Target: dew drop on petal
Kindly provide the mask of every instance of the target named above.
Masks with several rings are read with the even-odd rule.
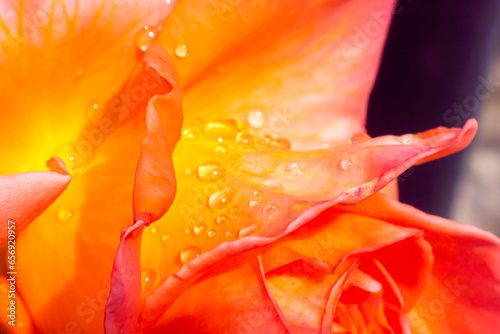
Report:
[[[256,109],[255,110],[251,110],[248,112],[247,119],[249,125],[254,128],[258,129],[264,127],[265,123],[265,116],[263,111]]]
[[[155,37],[157,29],[154,27],[147,25],[146,25],[136,34],[135,39],[135,43],[138,48],[142,51],[145,51],[152,45],[154,37]]]
[[[260,203],[256,201],[250,201],[249,203],[249,207],[256,207],[260,205]]]
[[[412,145],[417,143],[419,139],[419,137],[415,135],[411,134],[406,134],[408,135],[402,135],[399,139],[400,143],[404,145]]]
[[[302,174],[302,170],[298,163],[297,162],[293,162],[295,163],[292,163],[287,166],[287,170],[293,175],[300,175]]]
[[[343,159],[342,159],[341,163],[341,167],[343,170],[347,170],[348,169],[352,166],[353,162],[351,157],[347,157]]]
[[[99,107],[100,106],[96,103],[90,103],[87,108],[86,113],[86,118],[90,121],[96,121],[97,116]]]
[[[235,141],[240,144],[244,144],[247,145],[252,144],[254,138],[253,137],[251,134],[243,132],[241,132],[237,134],[236,139]]]
[[[367,142],[371,140],[371,138],[368,134],[359,132],[353,135],[350,139],[350,144],[363,143]]]
[[[202,252],[200,248],[196,246],[187,246],[180,254],[180,259],[183,264],[184,264],[193,259],[199,256]]]
[[[222,166],[216,162],[209,162],[204,164],[198,168],[198,177],[203,181],[213,181],[218,179],[222,176],[223,170]]]
[[[227,146],[225,145],[220,145],[215,148],[215,152],[219,154],[223,154],[227,152],[229,150]]]
[[[151,233],[154,234],[158,233],[157,232],[157,228],[153,227],[151,229]]]
[[[163,236],[162,237],[162,241],[165,242],[171,237],[169,235],[165,235]]]
[[[63,223],[68,222],[73,218],[74,214],[73,210],[67,207],[63,207],[59,210],[58,215],[58,220]]]
[[[228,218],[224,215],[222,215],[216,218],[216,223],[219,224],[223,224],[227,219]]]
[[[258,230],[258,225],[254,224],[252,225],[247,227],[239,231],[239,238],[242,238],[249,235],[253,233]]]
[[[267,180],[264,180],[262,184],[267,187],[273,190],[277,191],[282,189],[283,187],[281,183],[277,180],[271,179]]]
[[[212,194],[209,199],[209,206],[213,209],[218,210],[222,209],[227,206],[227,205],[229,201],[230,189],[229,187],[219,191],[218,191]]]
[[[238,129],[234,126],[225,122],[210,122],[205,125],[204,134],[210,139],[215,139],[221,142],[224,140],[233,140],[235,137]]]
[[[254,196],[261,196],[261,192],[257,190],[256,189],[253,193]]]
[[[150,269],[143,269],[141,272],[141,283],[142,293],[145,294],[149,294],[153,289],[156,283],[157,277],[157,273],[154,271]]]
[[[187,56],[187,46],[184,44],[180,44],[178,45],[177,45],[174,51],[175,55],[180,58],[183,58]]]
[[[213,230],[209,230],[207,234],[209,238],[212,238],[216,236],[216,231]]]
[[[207,226],[204,224],[200,224],[196,226],[193,229],[194,234],[199,236],[199,235],[203,234],[206,230]]]

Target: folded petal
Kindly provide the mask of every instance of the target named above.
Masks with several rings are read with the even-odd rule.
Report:
[[[1,0],[0,5],[0,62],[2,69],[0,76],[0,98],[4,112],[1,117],[0,139],[3,144],[0,148],[0,155],[9,164],[2,164],[0,174],[9,174],[29,170],[38,170],[42,168],[42,162],[52,155],[58,155],[67,163],[78,163],[91,157],[106,136],[112,132],[116,110],[110,110],[104,106],[112,96],[119,91],[131,71],[140,61],[142,54],[140,47],[150,46],[158,28],[172,9],[176,1],[153,0],[141,1],[65,1],[59,0],[41,1],[37,0],[19,1]]]
[[[61,194],[65,190],[69,183],[71,178],[68,174],[63,163],[61,162],[62,166],[55,163],[53,168],[60,168],[56,171],[38,172],[29,172],[10,175],[0,175],[0,204],[1,208],[0,215],[0,219],[2,222],[0,226],[0,247],[6,244],[9,236],[9,230],[14,238],[17,235],[31,222],[50,206]]]
[[[144,227],[162,217],[172,204],[176,191],[176,180],[172,160],[172,153],[179,138],[182,124],[182,107],[180,99],[180,93],[172,76],[174,69],[168,61],[168,55],[162,53],[161,47],[153,47],[148,52],[150,58],[145,58],[145,63],[153,63],[157,71],[171,86],[171,91],[164,95],[153,97],[149,102],[146,114],[146,134],[142,143],[141,152],[135,175],[133,200],[134,204],[134,225],[130,226],[123,231],[112,271],[110,296],[106,305],[105,329],[107,333],[134,333],[141,304],[140,244]]]
[[[141,152],[141,148],[146,132],[144,109],[138,122],[125,122],[106,138],[96,150],[92,160],[88,163],[75,170],[71,183],[63,194],[20,235],[17,241],[18,252],[23,255],[24,260],[18,262],[19,270],[23,275],[18,275],[18,286],[29,309],[37,328],[44,333],[67,331],[66,325],[86,333],[103,333],[103,328],[105,304],[110,290],[110,278],[113,262],[120,240],[120,231],[132,222],[134,215],[132,203],[135,173]],[[145,78],[149,84],[156,82],[155,86],[162,95],[172,91],[172,85],[158,73],[165,65],[165,57],[157,50],[152,49],[145,54],[145,61],[135,79],[139,79],[138,84],[131,87],[137,89]],[[156,107],[160,110],[163,102],[158,97]]]
[[[268,244],[295,230],[328,208],[339,203],[356,203],[384,187],[410,166],[447,148],[462,144],[469,128],[420,139],[409,145],[397,137],[376,139],[366,142],[358,142],[333,149],[307,152],[293,152],[259,140],[238,129],[238,123],[229,120],[188,125],[174,154],[178,187],[176,199],[167,214],[143,234],[141,262],[142,269],[154,272],[157,277],[153,287],[158,289],[146,299],[142,313],[144,329],[153,324],[177,297],[179,289],[184,289],[193,278],[225,258]]]
[[[442,218],[426,214],[416,209],[393,200],[383,195],[376,195],[354,206],[343,206],[342,209],[388,221],[394,224],[418,228],[424,231],[426,240],[432,245],[435,261],[429,286],[408,315],[413,331],[425,333],[472,333],[491,332],[491,328],[499,328],[500,296],[500,240],[495,236],[470,225],[461,224]]]
[[[185,93],[184,104],[187,117],[215,115],[225,118],[234,117],[256,128],[260,133],[289,138],[295,149],[314,149],[340,142],[347,142],[350,136],[357,132],[363,132],[369,95],[375,78],[386,34],[392,15],[394,1],[386,0],[370,1],[366,0],[346,1],[327,0],[315,1],[211,1],[190,0],[179,3],[167,20],[158,41],[175,55]]]
[[[154,328],[152,333],[175,333],[179,332],[202,333],[290,333],[284,321],[283,316],[274,299],[267,288],[261,266],[254,251],[231,259],[214,268],[203,275],[188,289],[179,297]]]

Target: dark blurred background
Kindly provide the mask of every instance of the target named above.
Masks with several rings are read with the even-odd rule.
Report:
[[[482,227],[500,235],[500,0],[463,1],[451,0],[400,0],[393,18],[379,73],[370,101],[367,127],[370,135],[399,134],[420,132],[437,126],[460,127],[471,117],[478,118],[480,125],[478,135],[469,148],[452,156],[419,166],[402,175],[399,180],[401,201],[412,205],[424,211]],[[476,88],[483,85],[478,95]]]

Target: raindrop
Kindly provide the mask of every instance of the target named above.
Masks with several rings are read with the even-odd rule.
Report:
[[[215,148],[215,152],[219,154],[223,154],[227,152],[228,151],[228,147],[224,145],[220,145]]]
[[[255,207],[260,205],[260,203],[256,201],[250,201],[249,203],[249,207]]]
[[[363,143],[367,142],[371,140],[371,138],[368,134],[364,133],[355,133],[350,139],[350,144]]]
[[[229,199],[230,192],[230,188],[229,187],[219,191],[218,191],[212,194],[209,199],[209,206],[213,209],[222,209],[227,206]]]
[[[209,230],[207,234],[209,238],[212,238],[216,236],[216,231],[212,230],[210,232]]]
[[[257,110],[252,110],[248,112],[247,119],[249,125],[254,128],[262,128],[265,124],[265,117],[264,113],[260,110],[256,109]]]
[[[352,158],[348,157],[345,157],[341,162],[341,167],[344,171],[345,170],[349,169],[352,165],[353,163]]]
[[[146,25],[136,34],[135,39],[136,46],[140,49],[140,50],[145,52],[152,44],[154,38],[156,34],[157,28],[147,25]]]
[[[169,235],[165,235],[162,237],[162,241],[165,242],[171,237]]]
[[[180,45],[177,45],[174,52],[177,57],[182,58],[186,57],[187,53],[187,46],[183,44],[178,44]]]
[[[141,281],[142,293],[145,294],[149,294],[153,289],[155,285],[157,279],[157,275],[156,272],[150,269],[143,269],[141,272]]]
[[[241,132],[237,134],[236,139],[235,141],[238,143],[247,145],[252,143],[254,138],[253,137],[252,135],[244,132]]]
[[[222,175],[223,169],[221,165],[216,162],[208,162],[198,168],[198,175],[200,179],[201,180],[206,182],[207,181],[212,181],[217,179],[221,177]]]
[[[211,139],[215,139],[221,142],[224,140],[230,140],[234,139],[236,135],[237,129],[233,126],[224,122],[210,122],[205,126],[204,133],[207,137]]]
[[[197,235],[199,236],[199,235],[203,234],[203,233],[206,229],[207,226],[204,224],[200,224],[198,225],[193,228],[193,232]]]
[[[302,173],[302,171],[298,163],[297,162],[293,162],[295,163],[292,163],[287,166],[287,170],[293,175],[301,175]]]
[[[65,207],[63,207],[59,210],[58,215],[58,220],[61,222],[68,222],[73,218],[74,214],[73,210],[69,208]]]
[[[227,219],[228,218],[224,215],[220,216],[216,218],[216,222],[217,224],[221,224],[225,222]]]
[[[180,259],[183,264],[184,264],[193,259],[199,256],[201,253],[202,252],[200,248],[196,246],[187,246],[180,254]]]

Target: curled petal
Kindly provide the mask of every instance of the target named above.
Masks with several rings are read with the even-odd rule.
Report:
[[[106,305],[105,329],[107,333],[130,333],[134,332],[141,305],[141,292],[140,245],[143,228],[161,217],[168,210],[174,199],[176,191],[176,182],[172,159],[172,153],[179,138],[182,124],[182,107],[180,101],[180,94],[172,75],[173,67],[168,62],[170,58],[160,47],[153,47],[148,51],[148,55],[145,59],[146,64],[153,63],[158,74],[171,85],[171,90],[165,95],[157,95],[150,100],[146,114],[146,134],[142,143],[141,153],[135,174],[134,193],[134,218],[135,224],[125,229],[122,233],[121,241],[116,255],[112,273],[110,295]]]
[[[424,231],[426,240],[432,245],[435,261],[429,286],[414,306],[408,316],[412,327],[414,331],[448,333],[474,333],[489,332],[493,328],[500,326],[498,315],[500,311],[500,240],[496,236],[472,226],[458,223],[442,218],[426,214],[416,209],[393,200],[383,195],[376,195],[354,206],[343,206],[342,209],[385,220],[394,224],[417,228]]]
[[[146,299],[140,320],[145,328],[152,325],[178,296],[179,291],[189,285],[193,278],[225,258],[256,248],[265,246],[294,231],[333,205],[357,203],[381,189],[414,164],[453,146],[459,146],[471,139],[462,135],[476,128],[472,120],[463,130],[457,131],[453,129],[429,138],[416,137],[416,142],[409,145],[400,137],[383,138],[333,149],[307,152],[291,152],[286,150],[257,145],[255,149],[240,149],[237,143],[225,153],[230,161],[207,161],[205,155],[213,159],[210,149],[218,144],[204,138],[180,140],[178,154],[188,154],[190,165],[198,163],[197,177],[183,173],[183,155],[174,155],[179,183],[178,194],[171,210],[156,224],[155,229],[144,234],[142,266],[154,270],[159,276],[157,290]],[[182,257],[183,251],[194,246],[199,257]],[[208,123],[205,128],[205,137],[209,135],[215,125]],[[198,146],[206,150],[199,150],[194,163],[191,153]],[[173,239],[175,243],[155,233],[156,229]],[[217,122],[217,131],[222,131],[224,124]],[[197,236],[207,234],[209,238]],[[233,144],[223,141],[228,146]]]
[[[71,179],[64,164],[58,164],[54,158],[48,164],[57,171],[37,172],[29,172],[10,175],[0,175],[0,204],[2,208],[0,215],[0,219],[2,223],[0,227],[0,247],[7,243],[9,229],[15,230],[16,234],[20,233],[24,228],[44,211],[58,198],[68,185]]]

